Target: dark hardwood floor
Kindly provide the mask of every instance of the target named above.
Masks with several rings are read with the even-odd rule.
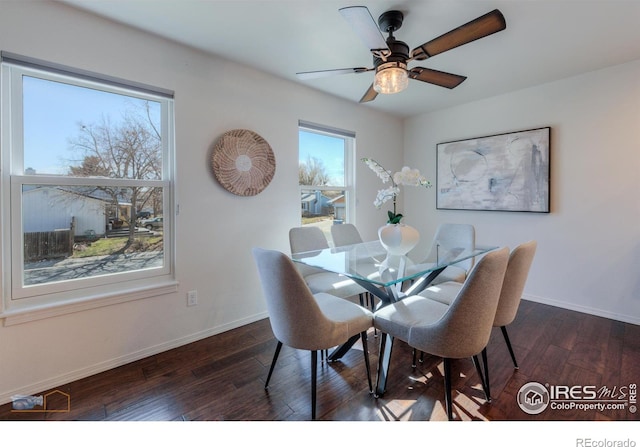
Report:
[[[310,419],[310,362],[308,353],[284,347],[267,392],[264,383],[276,343],[267,319],[134,362],[39,394],[55,391],[47,407],[64,408],[64,393],[70,397],[70,412],[13,412],[11,404],[0,406],[0,420],[170,421],[183,420],[248,420],[252,421],[305,420]],[[624,323],[535,303],[522,301],[516,321],[508,329],[521,368],[514,370],[500,331],[494,328],[488,351],[493,402],[487,404],[471,359],[453,361],[454,413],[456,420],[638,420],[629,403],[629,392],[640,380],[640,326]],[[340,421],[446,420],[441,359],[428,356],[415,369],[411,367],[411,349],[399,340],[394,346],[387,392],[377,400],[368,392],[361,346],[357,345],[339,362],[320,364],[318,376],[318,419]],[[517,404],[517,393],[524,384],[533,381],[552,386],[592,386],[600,392],[603,386],[612,391],[608,399],[628,404],[620,409],[547,409],[536,415],[528,415]],[[373,366],[377,361],[378,340],[371,329],[369,336],[369,348]]]

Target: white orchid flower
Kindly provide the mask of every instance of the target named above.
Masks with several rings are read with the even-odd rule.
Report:
[[[396,186],[392,186],[383,190],[379,190],[373,205],[377,207],[375,208],[380,208],[384,203],[391,199],[395,199],[396,196],[399,192],[399,188]]]
[[[377,176],[381,179],[383,183],[388,183],[391,179],[391,173],[384,168],[377,162],[373,159],[363,158],[362,161],[364,161],[371,170],[376,173]]]
[[[398,223],[402,217],[402,214],[396,214],[396,198],[400,191],[399,185],[431,187],[431,183],[422,175],[418,169],[412,169],[406,166],[393,175],[376,161],[368,158],[362,158],[361,160],[366,163],[369,168],[385,183],[391,181],[392,185],[385,189],[378,191],[374,204],[378,208],[388,201],[393,199],[393,212],[389,212],[389,222]]]
[[[405,166],[402,170],[394,174],[393,179],[396,184],[400,184],[410,186],[423,186],[429,183],[424,176],[421,175],[419,169],[412,169]]]

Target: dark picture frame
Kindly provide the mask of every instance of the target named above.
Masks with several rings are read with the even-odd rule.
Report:
[[[436,164],[436,208],[446,210],[481,210],[544,213],[550,213],[550,127],[511,132],[461,140],[437,143]]]

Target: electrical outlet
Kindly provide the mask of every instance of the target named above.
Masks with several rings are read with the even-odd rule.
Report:
[[[187,292],[187,306],[193,306],[197,305],[198,300],[197,295],[197,290],[194,290]]]

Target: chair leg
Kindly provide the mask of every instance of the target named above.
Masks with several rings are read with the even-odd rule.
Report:
[[[501,330],[506,343],[513,362],[516,369],[520,368],[519,367],[517,363],[515,355],[508,335],[506,326],[501,326]]]
[[[484,373],[485,373],[484,381],[486,385],[486,389],[485,391],[487,398],[488,402],[491,402],[490,385],[489,372],[487,356],[487,351],[486,347],[485,347],[482,352],[482,357]]]
[[[485,374],[481,369],[477,355],[473,355],[472,358],[475,367],[478,375],[479,375],[483,389],[484,390],[487,401],[491,401],[489,390],[485,380]]]
[[[368,302],[371,312],[375,312],[375,297],[372,293],[368,292],[367,293],[367,297]],[[377,328],[374,327],[374,337],[377,337],[378,335]]]
[[[445,393],[445,404],[448,420],[453,420],[452,405],[452,395],[451,372],[451,366],[449,358],[444,358],[444,371]]]
[[[271,364],[265,384],[264,388],[266,389],[267,388],[272,374],[279,355],[280,351],[282,347],[282,342],[278,341],[274,355]]]
[[[311,408],[312,420],[316,420],[316,399],[317,377],[317,351],[313,350],[315,351],[311,351]]]
[[[361,337],[363,350],[366,369],[369,389],[369,392],[372,393],[373,391],[373,387],[371,377],[370,365],[368,349],[367,335],[366,331],[361,332]]]
[[[386,383],[389,371],[391,354],[393,346],[393,338],[391,339],[391,343],[388,349],[386,347],[388,336],[387,334],[381,331],[380,340],[376,386],[374,397],[379,398],[386,390]]]
[[[412,353],[412,368],[415,368],[417,364],[417,349],[413,348]],[[423,363],[424,361],[424,352],[422,351],[420,351],[420,363]]]

